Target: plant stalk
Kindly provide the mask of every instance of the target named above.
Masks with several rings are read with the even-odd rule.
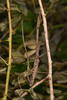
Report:
[[[3,99],[3,100],[7,100],[8,87],[9,83],[9,79],[11,67],[11,53],[12,49],[11,51],[12,47],[12,31],[11,18],[10,9],[10,5],[9,0],[6,0],[7,4],[7,8],[8,10],[7,9],[8,13],[9,26],[9,60],[7,73],[6,80],[5,93]]]

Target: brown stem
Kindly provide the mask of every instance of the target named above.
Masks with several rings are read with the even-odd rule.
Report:
[[[48,74],[45,78],[33,85],[29,90],[32,88],[33,89],[37,86],[45,81],[48,77]],[[20,96],[22,97],[26,96],[28,93],[29,92],[25,92]]]
[[[50,52],[49,46],[48,37],[47,27],[46,14],[44,13],[43,6],[41,0],[37,0],[39,1],[39,4],[42,16],[43,20],[43,24],[45,36],[46,45],[47,51],[48,60],[49,70],[49,79],[50,91],[50,100],[54,100],[53,90],[52,77],[52,64]]]

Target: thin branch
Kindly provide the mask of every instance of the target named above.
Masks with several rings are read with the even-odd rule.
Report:
[[[7,73],[6,80],[5,92],[3,100],[7,100],[8,87],[9,83],[9,78],[11,66],[11,58],[12,46],[12,31],[11,18],[10,9],[10,5],[9,0],[7,0],[7,7],[8,11],[7,9],[8,13],[9,25],[9,60]]]
[[[27,63],[27,72],[29,72],[29,59],[26,47],[24,40],[24,36],[23,27],[22,21],[21,22],[22,33],[22,37],[24,46],[26,53],[28,65]],[[30,83],[29,75],[27,75],[28,80]]]
[[[18,29],[21,24],[21,22],[24,20],[22,19],[18,26],[11,32],[14,32]]]
[[[57,36],[54,37],[49,40],[49,42],[50,42],[54,41],[57,37],[63,33],[67,27],[66,25],[57,35]],[[45,43],[44,41],[41,45],[40,43],[40,46],[45,45]]]
[[[8,66],[7,62],[0,56],[0,57],[4,63]]]
[[[37,86],[45,81],[48,77],[48,74],[45,78],[33,85],[33,86],[28,90],[33,89]],[[22,97],[26,96],[28,93],[29,92],[25,92],[20,96]]]
[[[2,41],[7,34],[8,34],[9,30],[7,30],[5,34],[4,32],[4,34],[1,38],[1,43]]]
[[[1,6],[7,10],[8,10],[1,2],[0,4]]]
[[[48,38],[48,34],[47,27],[46,14],[44,13],[43,6],[41,0],[37,0],[39,1],[39,4],[42,16],[43,20],[43,24],[45,36],[46,46],[48,59],[49,71],[49,79],[50,91],[50,100],[54,100],[53,88],[52,79],[52,64],[50,52]]]
[[[2,40],[4,39],[4,38],[9,33],[9,29],[4,33],[3,34],[5,34],[1,37],[0,42],[3,42]],[[12,30],[12,33],[16,31],[21,24],[21,23],[14,30]],[[22,22],[22,21],[21,21]],[[12,27],[13,28],[13,27]]]
[[[46,13],[47,16],[49,12],[52,8],[56,0],[53,0],[51,3],[51,4],[48,9],[49,9]],[[32,34],[33,34],[36,29],[37,26],[36,25],[30,34],[29,34],[28,38],[30,38]],[[40,25],[42,22],[42,18],[40,21]]]
[[[46,16],[52,8],[56,0],[52,0],[52,2],[48,9],[48,11],[46,12]]]

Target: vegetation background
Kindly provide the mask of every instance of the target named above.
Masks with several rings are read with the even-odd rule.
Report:
[[[9,85],[8,96],[7,94],[8,99],[6,100],[46,100],[50,100],[50,97],[49,84],[48,80],[45,81],[30,91],[29,88],[30,88],[29,83],[27,79],[27,58],[26,53],[23,42],[22,35],[22,31],[21,22],[23,22],[24,41],[27,51],[29,58],[29,64],[30,69],[33,68],[34,58],[35,60],[36,46],[36,30],[37,20],[40,9],[39,5],[38,0],[10,0],[11,19],[12,21],[12,55],[12,62],[10,76]],[[43,6],[46,13],[47,23],[48,29],[48,33],[50,48],[53,64],[53,86],[55,98],[55,100],[67,100],[67,0],[42,0]],[[4,63],[7,62],[8,64],[9,50],[8,40],[9,38],[9,24],[7,11],[5,7],[7,7],[6,2],[6,0],[0,0],[0,98],[2,99],[4,95],[4,94],[6,79],[7,65]],[[42,22],[42,18],[41,20],[39,36],[40,52],[39,51],[40,56],[39,57],[40,61],[37,75],[36,76],[35,83],[41,80],[47,76],[48,72],[48,66],[46,50],[44,35],[43,25]],[[26,90],[29,94],[25,96],[22,98],[20,97],[23,92],[25,92]],[[31,75],[31,72],[28,74]]]

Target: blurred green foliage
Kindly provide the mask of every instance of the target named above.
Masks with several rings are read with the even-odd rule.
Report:
[[[23,22],[24,34],[25,36],[30,34],[32,32],[36,25],[37,19],[35,14],[33,12],[35,11],[31,12],[33,11],[28,8],[28,12],[27,16],[19,15],[21,16],[21,20],[18,21],[18,25],[20,23],[23,18]],[[12,37],[12,45],[15,50],[15,46],[16,48],[20,46],[21,45],[23,45],[22,35],[21,24],[20,27],[17,28],[16,32]],[[63,61],[67,61],[67,40],[65,40],[65,41],[61,43],[59,47],[60,50],[57,54],[56,52],[56,56],[62,60]],[[11,69],[12,72],[21,72],[21,73],[27,70],[27,63],[25,64],[20,64],[22,65],[17,64],[13,64],[13,67]],[[45,87],[47,86],[45,84],[41,84],[35,88],[34,91],[41,94],[46,94]],[[67,88],[63,88],[61,87],[60,89],[60,87],[57,89],[62,90],[62,93],[66,93],[67,92]],[[26,100],[33,100],[31,96],[29,95],[24,97],[25,99]],[[23,89],[24,88],[30,88],[28,83],[24,83]],[[67,0],[62,0],[62,4],[66,4],[67,2]],[[5,36],[3,40],[7,40],[9,36],[8,34],[7,36]],[[56,25],[58,26],[54,26],[53,25],[54,29],[58,29],[60,26]],[[3,42],[1,43],[8,46],[8,42],[4,41],[6,42]],[[33,66],[33,62],[30,62],[30,68],[34,67]],[[45,2],[46,4],[51,0],[44,0],[44,4]],[[66,24],[62,23],[61,25],[63,27],[67,25],[67,22]],[[66,95],[63,100],[67,100],[67,95]],[[21,5],[17,4],[19,8],[21,7],[19,6]],[[49,26],[49,23],[52,24],[51,22],[48,22],[48,24]],[[3,79],[6,79],[2,77],[0,77]],[[21,14],[19,13],[15,15]],[[18,26],[17,24],[16,28]],[[36,81],[38,81],[37,78]],[[55,8],[54,10],[56,10]]]
[[[15,65],[15,67],[13,67],[12,66],[11,71],[16,72],[24,72],[27,68],[28,67],[24,64],[20,65],[19,67],[19,65]]]
[[[62,0],[62,3],[65,4],[67,3],[67,0]]]
[[[36,18],[34,14],[33,14],[31,10],[28,10],[28,13],[23,22],[23,24],[24,32],[27,33],[25,32],[30,33],[31,32],[36,24]]]
[[[56,54],[58,58],[59,57],[62,61],[67,61],[67,40],[64,41],[64,43],[63,41],[59,47],[60,51]]]

